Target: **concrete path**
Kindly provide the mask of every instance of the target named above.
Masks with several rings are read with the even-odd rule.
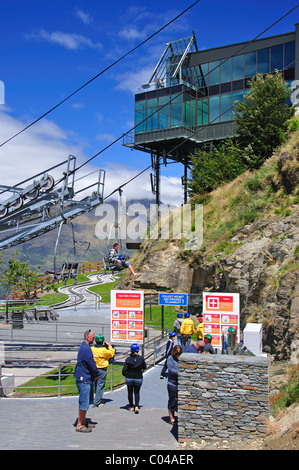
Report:
[[[104,393],[105,406],[97,408],[90,407],[86,416],[97,424],[91,433],[86,434],[75,432],[78,404],[78,397],[60,398],[0,398],[0,450],[65,450],[69,449],[88,450],[151,450],[178,450],[177,433],[177,426],[170,426],[167,407],[167,379],[161,380],[160,373],[163,362],[144,374],[144,380],[141,390],[140,410],[139,415],[128,411],[127,388],[123,387],[113,392]]]

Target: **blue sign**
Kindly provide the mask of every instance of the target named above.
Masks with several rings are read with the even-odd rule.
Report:
[[[159,305],[170,305],[183,306],[187,306],[188,304],[188,296],[187,294],[167,293],[163,294],[159,293]]]

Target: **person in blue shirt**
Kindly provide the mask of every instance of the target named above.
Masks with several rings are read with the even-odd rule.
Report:
[[[202,341],[198,341],[195,343],[190,344],[184,348],[183,352],[186,353],[202,353],[203,349],[204,349],[205,343]]]
[[[87,425],[86,419],[86,415],[89,405],[93,403],[93,382],[99,377],[99,372],[96,366],[90,345],[94,342],[95,334],[91,330],[87,330],[84,334],[84,339],[79,348],[77,356],[77,362],[74,374],[76,380],[76,384],[79,392],[79,404],[78,419],[76,427],[76,432],[92,432],[91,424]]]

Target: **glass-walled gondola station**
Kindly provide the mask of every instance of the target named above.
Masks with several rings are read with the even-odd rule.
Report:
[[[135,96],[135,124],[134,135],[125,136],[124,145],[150,154],[154,172],[153,189],[158,205],[160,201],[160,166],[168,160],[181,162],[184,166],[185,203],[187,195],[186,189],[187,171],[190,164],[190,156],[200,147],[210,147],[220,140],[235,135],[234,114],[234,105],[249,92],[249,80],[258,73],[265,74],[281,70],[285,81],[290,87],[294,80],[299,80],[299,24],[297,24],[295,32],[270,37],[246,43],[240,43],[212,49],[198,51],[194,32],[191,37],[168,43],[162,56],[147,84],[143,85]]]

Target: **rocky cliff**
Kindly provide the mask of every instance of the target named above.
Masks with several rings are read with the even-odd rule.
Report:
[[[241,329],[250,321],[263,323],[264,350],[279,360],[293,358],[294,362],[299,362],[299,201],[298,193],[299,169],[298,135],[293,137],[287,145],[277,153],[258,172],[242,174],[237,180],[213,192],[210,201],[204,208],[204,245],[200,251],[194,252],[186,250],[176,240],[163,241],[154,241],[146,243],[141,253],[133,258],[134,267],[141,272],[141,277],[134,281],[127,275],[118,287],[128,289],[143,289],[147,292],[175,292],[200,293],[204,291],[239,292],[241,303]]]

